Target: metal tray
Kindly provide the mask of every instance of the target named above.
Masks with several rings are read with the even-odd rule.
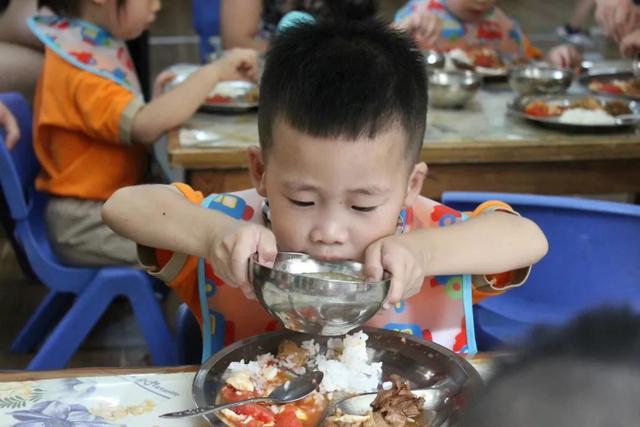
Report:
[[[451,397],[454,403],[443,424],[447,426],[457,425],[463,402],[468,402],[470,396],[482,386],[481,377],[467,361],[442,346],[413,337],[399,332],[375,328],[362,328],[369,337],[366,345],[373,350],[373,362],[382,361],[383,381],[393,374],[397,374],[410,381],[412,388],[427,388],[446,379],[453,381],[460,386],[458,394]],[[234,361],[245,360],[255,360],[258,355],[266,353],[276,354],[279,343],[286,339],[299,343],[313,338],[320,346],[322,351],[326,351],[326,342],[331,337],[313,336],[284,330],[263,334],[240,341],[220,351],[201,366],[194,379],[192,387],[192,397],[197,406],[213,404],[223,383],[222,376],[229,364]],[[219,426],[225,425],[214,415],[204,416],[212,425]]]
[[[255,90],[259,87],[255,83],[240,80],[236,81],[221,81],[209,95],[210,97],[218,93],[234,93],[236,96],[230,96],[231,101],[222,103],[206,101],[199,109],[201,111],[211,113],[243,113],[257,109],[258,105],[258,100],[247,101],[242,97],[249,92]],[[172,82],[168,85],[168,89],[172,88],[182,83],[194,72],[201,67],[197,64],[188,64],[175,64],[166,70],[175,73],[175,77]]]
[[[583,98],[588,95],[578,94],[566,94],[564,95],[541,95],[523,96],[517,97],[512,101],[507,104],[507,113],[511,115],[534,123],[539,125],[553,129],[571,132],[607,132],[628,130],[632,127],[640,124],[640,105],[637,101],[626,100],[633,114],[633,117],[626,116],[618,119],[615,123],[609,124],[573,124],[560,122],[557,117],[542,117],[529,115],[524,113],[524,109],[529,103],[534,101],[557,102],[563,105],[568,105],[575,101]],[[607,96],[589,95],[596,99],[603,101],[622,100],[619,98]]]
[[[632,71],[614,70],[605,70],[607,71],[595,72],[581,76],[578,80],[579,84],[585,88],[590,92],[594,94],[621,99],[640,101],[640,96],[618,95],[594,91],[589,88],[590,83],[594,81],[605,81],[605,82],[618,79],[623,80],[633,77]]]

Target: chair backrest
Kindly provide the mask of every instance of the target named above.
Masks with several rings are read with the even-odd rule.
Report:
[[[536,222],[545,234],[549,242],[549,252],[532,270],[527,284],[502,295],[481,301],[480,306],[508,318],[531,324],[563,324],[582,312],[602,306],[630,306],[635,312],[640,312],[640,206],[628,204],[563,197],[516,194],[450,192],[443,195],[443,203],[455,209],[469,211],[485,200],[500,200],[509,204],[522,215]]]
[[[36,191],[34,183],[40,167],[34,152],[32,138],[32,112],[24,99],[20,94],[12,93],[8,94],[0,94],[0,99],[15,115],[21,131],[21,138],[10,152],[5,145],[4,138],[0,134],[0,185],[14,223],[14,235],[18,243],[22,248],[34,272],[43,284],[50,288],[65,292],[74,292],[87,283],[99,270],[69,267],[60,264],[49,243],[44,215],[47,198],[46,194]]]
[[[202,62],[207,62],[208,56],[214,51],[214,47],[210,42],[211,37],[220,35],[220,0],[192,0],[192,16],[194,28],[200,39],[200,58]]]
[[[24,219],[28,216],[30,200],[33,194],[35,178],[40,168],[33,149],[32,138],[32,113],[30,107],[21,95],[17,93],[0,93],[0,100],[14,113],[20,128],[21,138],[18,144],[9,152],[4,142],[4,133],[0,136],[2,140],[0,144],[0,182],[11,216],[15,220]]]

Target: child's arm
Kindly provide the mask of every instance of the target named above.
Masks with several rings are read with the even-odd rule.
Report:
[[[250,78],[255,80],[257,76],[257,55],[255,51],[247,49],[235,49],[228,52],[219,60],[204,66],[197,71],[184,82],[172,90],[154,99],[139,110],[133,119],[132,134],[132,142],[152,144],[165,132],[182,124],[193,115],[219,81]]]
[[[395,303],[418,292],[425,277],[439,275],[466,274],[488,274],[516,269],[534,264],[546,254],[548,248],[546,239],[537,225],[531,221],[513,214],[502,212],[488,212],[471,218],[466,221],[443,227],[416,230],[403,235],[388,236],[373,243],[366,251],[365,260],[367,276],[374,280],[381,278],[383,269],[389,271],[393,277],[388,302]]]
[[[241,287],[247,296],[251,296],[253,292],[248,279],[248,260],[254,253],[258,253],[261,263],[268,265],[272,264],[277,253],[275,238],[271,232],[261,225],[237,220],[219,212],[203,208],[190,202],[174,187],[166,185],[142,185],[122,188],[115,192],[102,208],[102,217],[104,222],[117,233],[146,246],[165,249],[180,253],[207,258],[215,267],[217,275],[228,285]]]

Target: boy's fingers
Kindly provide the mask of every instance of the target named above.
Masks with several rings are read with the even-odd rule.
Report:
[[[263,232],[258,243],[258,255],[260,264],[270,267],[272,267],[275,261],[277,254],[277,247],[275,237],[272,232]]]
[[[230,262],[231,272],[234,281],[239,287],[244,288],[249,287],[248,272],[248,264],[249,256],[255,252],[254,244],[246,239],[239,239],[237,240],[231,254]]]
[[[365,279],[368,281],[378,281],[382,279],[383,273],[383,269],[381,261],[381,244],[375,243],[368,247],[365,253],[364,268]]]

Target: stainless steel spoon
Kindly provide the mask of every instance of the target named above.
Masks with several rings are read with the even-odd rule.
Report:
[[[320,384],[323,378],[323,373],[319,371],[314,371],[306,375],[294,378],[273,390],[267,397],[261,397],[218,405],[212,405],[176,412],[168,413],[160,415],[161,418],[183,418],[206,414],[251,403],[264,403],[280,405],[293,402],[304,398],[314,391]]]

